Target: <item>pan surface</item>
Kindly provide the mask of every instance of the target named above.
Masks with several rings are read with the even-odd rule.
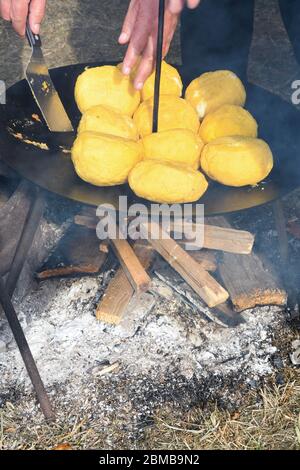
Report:
[[[128,203],[149,203],[136,197],[127,185],[99,188],[81,181],[75,172],[68,152],[75,137],[75,134],[51,134],[41,117],[26,80],[22,80],[7,90],[7,105],[0,105],[0,157],[22,177],[49,191],[78,202],[93,206],[108,203],[118,206],[118,196],[128,196]],[[259,122],[259,135],[269,143],[274,155],[274,169],[266,181],[256,187],[234,188],[227,187],[211,182],[208,191],[199,202],[205,204],[205,215],[213,215],[243,210],[267,203],[300,186],[300,114],[295,107],[276,96],[254,85],[247,84],[247,108]],[[108,65],[103,63],[73,65],[57,68],[50,71],[54,83],[75,129],[77,128],[80,117],[74,98],[74,88],[77,77],[87,67],[102,65]]]

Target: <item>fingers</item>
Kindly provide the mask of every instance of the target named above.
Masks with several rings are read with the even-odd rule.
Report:
[[[189,8],[193,9],[197,7],[200,4],[200,0],[187,0],[187,4]]]
[[[26,22],[28,14],[29,0],[12,0],[11,3],[11,7],[10,11],[11,19],[13,27],[17,33],[21,36],[25,36],[25,30]]]
[[[135,77],[134,83],[135,89],[141,90],[145,81],[153,71],[156,55],[157,39],[158,17],[158,8],[159,0],[132,0],[123,26],[122,33],[118,41],[122,43],[123,33],[129,38],[129,45],[123,62],[123,66],[122,70],[125,75],[129,75],[141,56],[141,59]],[[163,46],[163,57],[167,54],[178,23],[179,13],[176,14],[172,13],[167,9],[165,15],[164,43]],[[180,0],[176,6],[183,5],[184,0]]]
[[[131,37],[132,33],[137,17],[139,7],[139,3],[138,0],[131,0],[128,11],[123,24],[121,33],[119,37],[119,43],[123,45],[128,43]]]
[[[184,6],[185,0],[169,0],[168,7],[169,11],[174,14],[179,14],[182,10]]]
[[[187,2],[184,0],[169,0],[168,7],[169,11],[174,14],[180,14],[184,7],[184,4],[187,3],[187,6],[192,9],[196,8],[200,3],[200,0],[187,0]]]
[[[156,24],[148,40],[146,48],[143,53],[142,58],[135,76],[134,85],[136,89],[141,90],[145,82],[150,75],[153,71],[155,63],[157,48],[157,26]],[[179,15],[174,15],[167,11],[165,18],[164,40],[163,49],[163,58],[167,54],[177,26],[179,18]]]
[[[133,35],[129,45],[123,62],[122,71],[125,75],[129,75],[136,64],[139,58],[142,54],[146,47],[148,39],[148,34],[144,35],[139,31],[134,31]]]
[[[3,19],[7,21],[10,21],[11,19],[10,10],[11,4],[11,0],[0,0],[0,14]]]
[[[32,30],[34,34],[39,34],[40,26],[44,16],[45,12],[46,4],[46,0],[0,0],[0,14],[4,20],[11,21],[13,26],[17,33],[21,36],[25,36],[25,29],[26,25],[27,17],[29,18],[29,23]]]
[[[43,20],[45,14],[46,4],[46,0],[31,0],[29,7],[29,24],[31,29],[34,34],[39,34],[40,30],[40,26]]]
[[[146,50],[149,38],[153,30],[154,23],[157,23],[158,0],[138,0],[138,5],[134,24],[132,30],[130,41],[123,63],[123,67],[122,70],[125,75],[129,75],[136,64],[138,59]]]
[[[151,74],[153,70],[154,62],[154,40],[152,36],[148,38],[148,42],[141,59],[135,78],[134,82],[134,86],[137,90],[141,90],[146,80]]]
[[[178,24],[179,18],[179,14],[172,14],[168,11],[166,11],[165,16],[164,40],[163,49],[163,57],[165,57],[166,56],[168,52],[173,38]]]

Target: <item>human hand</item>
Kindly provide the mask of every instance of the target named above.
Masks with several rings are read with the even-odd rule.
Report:
[[[125,75],[129,75],[139,59],[141,59],[135,75],[134,84],[135,88],[141,90],[145,81],[152,72],[155,62],[157,41],[158,19],[158,12],[159,0],[131,0],[119,40],[119,44],[128,44],[128,48],[123,63],[122,71]],[[163,46],[163,56],[167,55],[179,18],[179,14],[175,14],[166,9],[165,16],[164,41]]]
[[[131,0],[119,39],[119,43],[123,45],[128,44],[128,48],[123,63],[122,71],[125,75],[129,75],[140,57],[141,59],[135,75],[134,84],[136,89],[142,89],[145,81],[153,70],[155,61],[157,44],[158,12],[159,0]],[[163,52],[163,58],[167,54],[176,29],[180,14],[186,2],[189,9],[199,6],[200,0],[168,0],[166,4]]]
[[[11,21],[14,28],[17,33],[21,36],[25,36],[25,32],[27,17],[29,20],[29,24],[33,33],[38,35],[40,30],[40,25],[44,17],[46,4],[46,0],[0,0],[0,14],[3,19],[7,21]]]

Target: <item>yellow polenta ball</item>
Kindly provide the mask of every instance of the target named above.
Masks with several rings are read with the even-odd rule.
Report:
[[[141,145],[140,143],[114,136],[90,132],[82,132],[77,136],[72,149],[72,159],[76,172],[80,178],[87,182],[97,186],[109,186],[122,184],[126,182],[130,171],[142,158]]]
[[[224,70],[205,73],[191,82],[186,91],[185,97],[192,105],[197,112],[200,119],[202,119],[208,114],[214,111],[225,104],[231,104],[239,106],[244,106],[246,101],[246,92],[242,82],[233,72]]]
[[[181,98],[170,95],[161,95],[160,99],[159,108],[158,131],[163,131],[173,129],[189,129],[194,132],[197,133],[199,129],[199,120],[196,112],[188,102]],[[142,137],[152,134],[153,110],[153,99],[149,99],[141,104],[135,113],[133,118],[141,137]]]
[[[131,80],[124,76],[116,66],[103,66],[87,69],[78,77],[75,88],[75,99],[79,109],[83,113],[93,106],[100,105],[108,106],[123,114],[132,116],[140,103],[140,92],[135,90]]]
[[[207,143],[220,137],[233,136],[242,136],[257,137],[258,127],[257,122],[249,112],[240,106],[232,105],[224,105],[215,111],[207,115],[204,119],[200,127],[199,134],[202,140]]]
[[[121,137],[132,140],[138,140],[139,137],[137,129],[131,117],[127,115],[121,114],[113,109],[102,105],[98,105],[88,109],[83,115],[79,124],[78,133],[82,132],[89,131],[112,135]]]
[[[144,150],[144,159],[149,159],[163,161],[168,161],[190,167],[194,169],[198,169],[200,164],[200,155],[203,148],[204,144],[200,137],[193,132],[187,129],[174,129],[166,131],[151,134],[148,136],[144,137],[142,141]]]
[[[161,76],[160,89],[160,94],[167,94],[176,96],[181,97],[182,93],[183,86],[181,78],[176,68],[175,68],[163,61],[162,64]],[[155,74],[155,70],[146,81],[142,90],[142,100],[144,101],[153,97],[154,96]]]
[[[155,202],[171,204],[174,203],[187,203],[197,201],[204,193],[207,190],[208,184],[204,176],[201,172],[180,165],[172,164],[169,162],[161,162],[153,160],[144,160],[136,165],[130,173],[128,181],[131,188],[138,196]]]
[[[201,167],[206,174],[211,178],[225,185],[239,187],[249,185],[254,185],[266,178],[272,169],[273,165],[273,155],[267,143],[263,140],[250,137],[234,136],[230,137],[223,137],[215,140],[207,144],[204,148],[201,155]]]

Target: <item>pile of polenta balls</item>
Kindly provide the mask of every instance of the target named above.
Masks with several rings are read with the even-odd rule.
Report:
[[[197,201],[207,190],[208,183],[204,173],[211,179],[225,185],[238,187],[257,184],[269,174],[273,166],[272,152],[266,142],[257,138],[258,125],[251,114],[243,108],[246,101],[246,91],[240,79],[231,71],[208,72],[191,82],[186,91],[185,98],[181,98],[183,86],[178,70],[163,61],[161,82],[158,133],[152,134],[154,82],[154,72],[147,80],[141,93],[133,88],[134,71],[129,78],[123,75],[119,66],[105,66],[87,69],[78,77],[75,89],[75,98],[82,115],[77,136],[72,149],[72,159],[77,174],[85,181],[97,186],[110,186],[128,183],[135,194],[143,198],[160,203],[181,203]]]

